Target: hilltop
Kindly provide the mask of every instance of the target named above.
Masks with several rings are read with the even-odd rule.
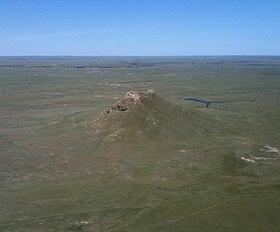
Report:
[[[144,92],[129,91],[118,101],[100,114],[98,118],[94,120],[92,124],[95,135],[103,137],[103,141],[108,142],[132,141],[136,143],[144,139],[151,141],[167,141],[177,142],[182,140],[194,138],[196,136],[202,136],[207,134],[207,127],[214,122],[208,115],[208,123],[204,114],[185,109],[169,102],[160,96],[153,90],[149,90]]]

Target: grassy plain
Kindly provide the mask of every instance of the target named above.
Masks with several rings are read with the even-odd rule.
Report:
[[[204,231],[276,231],[280,229],[280,122],[280,57],[48,57],[1,57],[0,65],[0,231]],[[157,98],[144,102],[142,107],[131,108],[124,112],[116,112],[106,118],[100,118],[100,112],[106,110],[129,90],[144,91],[154,88]],[[181,100],[187,97],[194,97],[215,102],[208,108],[201,104]]]

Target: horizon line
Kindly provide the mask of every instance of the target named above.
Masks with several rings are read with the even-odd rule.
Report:
[[[275,55],[269,54],[262,55],[260,54],[255,55],[247,54],[233,54],[231,55],[0,55],[0,57],[239,57],[243,56],[252,57],[276,57],[280,56],[280,54]]]

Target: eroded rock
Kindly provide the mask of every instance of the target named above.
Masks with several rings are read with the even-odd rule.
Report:
[[[129,100],[133,102],[136,102],[140,100],[140,94],[134,91],[130,91],[126,93],[124,99],[125,100]]]
[[[131,105],[137,104],[141,103],[141,98],[150,96],[155,95],[155,91],[150,89],[149,91],[143,92],[129,91],[125,94],[124,98],[117,102],[113,105],[109,107],[109,109],[104,112],[108,114],[114,111],[124,111],[128,110]]]
[[[124,106],[122,106],[118,104],[116,105],[114,105],[110,107],[109,108],[106,112],[107,113],[109,113],[115,110],[116,111],[126,111],[128,108]]]

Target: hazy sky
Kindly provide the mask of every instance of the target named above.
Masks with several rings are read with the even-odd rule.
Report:
[[[0,55],[144,55],[280,55],[280,0],[0,0]]]

